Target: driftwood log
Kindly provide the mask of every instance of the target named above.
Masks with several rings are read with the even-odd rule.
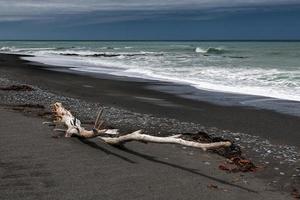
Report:
[[[101,119],[102,110],[99,111],[95,122],[93,130],[87,130],[81,126],[81,122],[71,114],[71,112],[64,108],[61,103],[56,103],[52,105],[52,111],[54,118],[54,123],[64,125],[67,129],[54,129],[54,131],[65,131],[65,137],[77,136],[84,138],[91,138],[96,137],[100,139],[106,143],[112,145],[120,145],[127,142],[134,141],[156,143],[161,143],[178,144],[191,147],[198,148],[203,150],[220,148],[221,147],[229,147],[231,144],[231,142],[227,141],[208,143],[203,143],[185,140],[181,138],[180,139],[181,135],[176,135],[165,137],[160,137],[142,134],[142,129],[125,135],[119,135],[118,129],[106,129],[102,128],[103,122]],[[110,136],[113,135],[114,137]]]

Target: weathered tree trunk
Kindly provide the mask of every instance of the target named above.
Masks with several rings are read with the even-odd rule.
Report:
[[[188,141],[179,137],[182,135],[177,135],[165,137],[160,137],[143,134],[141,132],[143,131],[139,130],[128,134],[115,137],[110,137],[104,136],[108,134],[113,135],[118,135],[118,129],[101,129],[103,122],[99,119],[101,119],[102,110],[99,112],[95,122],[94,128],[91,130],[86,130],[81,126],[81,122],[72,115],[70,111],[66,110],[61,103],[55,103],[52,107],[52,111],[55,118],[54,123],[58,124],[62,124],[68,128],[65,131],[65,137],[70,137],[74,135],[81,137],[86,138],[98,137],[106,143],[112,145],[120,145],[127,142],[134,141],[146,142],[157,143],[161,143],[178,144],[191,147],[198,148],[203,150],[220,148],[221,147],[227,147],[231,145],[231,142],[227,141],[210,143],[201,143],[192,141]],[[60,128],[55,130],[61,130]]]

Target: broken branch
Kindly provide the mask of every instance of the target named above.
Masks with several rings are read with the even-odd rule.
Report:
[[[180,138],[177,138],[180,136],[178,135],[166,137],[160,137],[143,134],[141,130],[139,130],[132,133],[125,135],[113,138],[107,137],[100,137],[103,141],[111,145],[120,145],[126,142],[135,141],[145,142],[158,143],[178,144],[191,147],[198,148],[199,148],[205,151],[208,149],[213,149],[221,147],[227,147],[231,145],[231,143],[227,141],[225,142],[206,143],[202,143],[184,140]]]

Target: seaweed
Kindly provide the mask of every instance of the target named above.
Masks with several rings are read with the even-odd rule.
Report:
[[[28,85],[13,85],[9,86],[0,87],[0,90],[7,91],[34,91],[34,88]]]
[[[183,133],[181,138],[188,140],[200,142],[205,142],[209,143],[214,142],[231,141],[232,145],[228,147],[225,147],[209,150],[228,159],[227,160],[226,162],[219,165],[219,169],[229,172],[254,172],[257,170],[257,166],[251,161],[243,156],[242,157],[242,152],[240,147],[232,141],[224,139],[220,137],[217,137],[211,136],[207,133],[202,131],[201,132],[195,133]]]

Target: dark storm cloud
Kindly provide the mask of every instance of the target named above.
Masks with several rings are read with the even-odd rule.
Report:
[[[75,39],[84,40],[99,39],[107,40],[111,39],[122,40],[141,40],[145,39],[166,40],[230,39],[238,40],[249,39],[300,39],[299,33],[300,31],[300,4],[299,0],[0,0],[0,39],[31,39],[35,40],[42,39]]]
[[[218,0],[184,0],[180,1],[176,0],[98,0],[49,0],[45,1],[37,0],[0,0],[0,21],[11,21],[34,20],[40,21],[43,20],[54,20],[58,17],[65,16],[86,15],[103,13],[100,22],[105,22],[130,20],[134,20],[138,17],[145,18],[152,18],[156,16],[165,16],[170,13],[169,17],[176,16],[174,13],[182,11],[187,11],[192,10],[193,13],[196,10],[205,12],[214,10],[219,11],[234,12],[238,10],[250,9],[257,7],[263,7],[283,5],[291,5],[298,4],[299,0]],[[195,18],[205,19],[209,16],[195,16]]]

